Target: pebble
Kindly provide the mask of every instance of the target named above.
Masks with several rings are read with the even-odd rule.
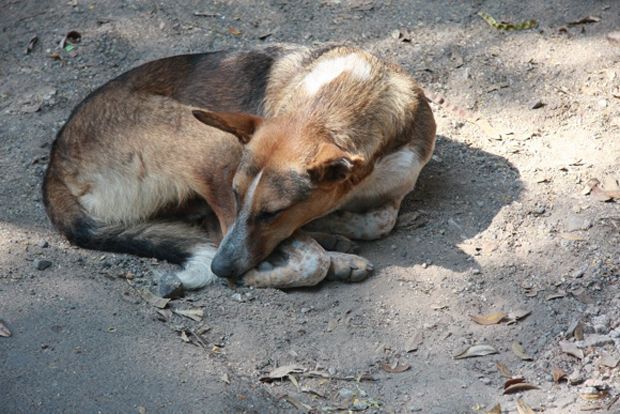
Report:
[[[48,260],[40,259],[35,259],[34,261],[34,265],[37,270],[44,270],[48,268],[52,265],[52,262]]]
[[[48,242],[44,240],[40,240],[37,244],[40,248],[45,248],[49,247],[49,243]]]
[[[338,394],[339,398],[349,400],[347,399],[351,399],[353,395],[353,391],[351,389],[345,388],[341,388],[338,392]]]
[[[579,369],[575,369],[567,378],[567,380],[570,385],[577,385],[582,383],[586,380],[585,379]]]
[[[492,381],[489,378],[483,377],[479,379],[481,380],[480,381],[485,385],[491,385]]]
[[[243,297],[241,293],[235,293],[231,295],[231,297],[234,301],[242,303],[243,302],[245,302],[245,298]]]
[[[355,400],[352,405],[352,410],[359,411],[363,411],[369,408],[369,404],[366,401],[362,400]]]
[[[589,219],[575,215],[571,215],[566,219],[565,228],[567,232],[572,232],[582,230],[587,230],[593,225]]]

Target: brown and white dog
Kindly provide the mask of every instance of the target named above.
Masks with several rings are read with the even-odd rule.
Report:
[[[86,248],[156,257],[184,265],[177,275],[186,288],[201,288],[221,276],[257,286],[288,287],[313,285],[326,277],[353,282],[365,278],[373,268],[367,260],[351,254],[324,250],[315,240],[328,249],[349,250],[348,238],[370,240],[386,236],[394,226],[402,198],[413,189],[419,173],[431,156],[435,139],[435,121],[423,92],[404,70],[361,50],[345,46],[303,47],[275,46],[247,52],[219,52],[178,56],[146,63],[105,84],[77,106],[55,140],[43,188],[45,205],[52,222],[71,242]]]

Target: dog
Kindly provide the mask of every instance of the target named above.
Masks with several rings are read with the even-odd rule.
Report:
[[[277,45],[249,51],[223,51],[171,57],[147,63],[123,74],[94,91],[76,107],[54,141],[43,185],[43,200],[52,223],[71,242],[84,248],[154,257],[184,266],[176,275],[186,289],[197,289],[214,281],[218,276],[253,286],[282,288],[313,285],[326,278],[347,281],[361,281],[373,271],[372,263],[354,254],[351,239],[372,240],[386,236],[394,227],[402,199],[413,189],[421,170],[433,153],[436,127],[433,114],[421,87],[400,67],[352,46],[332,45],[316,47]]]

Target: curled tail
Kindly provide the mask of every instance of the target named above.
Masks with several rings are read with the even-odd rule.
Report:
[[[43,186],[43,199],[48,216],[54,225],[71,243],[84,248],[119,253],[125,253],[145,257],[152,257],[182,265],[186,268],[177,275],[186,288],[196,288],[204,286],[216,278],[210,270],[210,262],[215,252],[215,248],[211,243],[205,230],[197,226],[182,221],[164,220],[149,221],[132,224],[108,224],[102,223],[88,215],[63,181],[54,171],[53,162],[46,174]]]

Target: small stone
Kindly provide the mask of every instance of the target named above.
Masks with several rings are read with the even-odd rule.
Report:
[[[577,385],[582,383],[586,380],[585,379],[579,369],[577,369],[571,373],[568,377],[567,380],[570,385]]]
[[[546,105],[546,104],[541,101],[542,100],[538,100],[531,104],[531,109],[538,109]]]
[[[46,269],[50,267],[52,264],[52,262],[48,260],[40,259],[35,259],[34,261],[34,265],[36,269],[41,271]]]
[[[302,307],[300,310],[301,313],[304,314],[310,312],[310,308],[306,307]]]
[[[363,411],[368,409],[369,408],[369,404],[366,401],[362,400],[355,400],[352,405],[352,407],[351,407],[353,411]]]
[[[491,384],[491,380],[489,378],[483,377],[479,379],[481,380],[480,381],[485,385],[489,385]]]
[[[593,225],[589,219],[575,215],[570,215],[566,220],[565,228],[567,232],[572,232],[582,230],[587,230]]]
[[[606,99],[602,99],[598,101],[597,104],[600,109],[604,109],[607,108],[608,104],[608,101]]]
[[[347,400],[351,399],[353,395],[353,391],[347,388],[342,388],[338,391],[338,395],[340,399]]]
[[[231,297],[234,301],[242,303],[245,302],[245,298],[243,297],[241,293],[235,293],[231,295]]]
[[[421,265],[423,269],[425,269],[429,266],[428,265],[425,261],[424,263],[421,264],[423,265]]]
[[[41,240],[36,244],[41,248],[45,248],[49,247],[49,243],[45,240]]]
[[[337,371],[334,367],[330,367],[328,368],[328,372],[331,376],[335,376],[337,372]]]
[[[171,273],[167,273],[162,276],[159,281],[157,291],[155,294],[163,298],[176,298],[184,296],[184,291],[183,286],[181,282],[175,275]]]

